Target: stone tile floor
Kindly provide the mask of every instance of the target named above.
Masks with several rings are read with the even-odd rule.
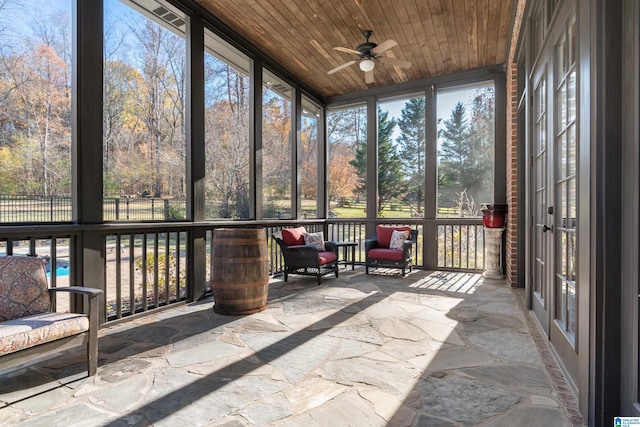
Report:
[[[529,328],[535,328],[528,313],[523,312],[523,291],[511,289],[502,281],[483,280],[475,274],[415,271],[403,279],[393,271],[380,270],[367,276],[362,269],[340,271],[340,278],[326,277],[318,287],[314,278],[291,276],[288,283],[272,279],[267,310],[248,316],[224,316],[213,313],[211,299],[177,307],[101,329],[99,369],[96,377],[87,378],[81,352],[73,352],[0,377],[0,425],[25,426],[251,426],[583,426],[572,396],[541,335]]]

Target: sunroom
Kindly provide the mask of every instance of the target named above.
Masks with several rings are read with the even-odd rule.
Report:
[[[483,418],[458,418],[446,411],[418,417],[405,394],[391,416],[353,418],[354,425],[383,422],[392,424],[504,422],[499,416],[522,416],[522,406],[537,412],[541,419],[523,418],[535,426],[560,407],[563,423],[600,425],[619,415],[636,416],[638,395],[638,371],[637,305],[637,239],[623,239],[623,228],[638,236],[638,215],[637,192],[639,7],[635,2],[516,0],[363,2],[357,1],[60,0],[46,4],[0,0],[0,165],[0,256],[37,256],[46,260],[49,287],[84,286],[104,291],[100,307],[101,339],[111,356],[130,341],[142,341],[146,323],[160,322],[146,332],[158,340],[163,328],[183,331],[189,339],[207,331],[194,322],[209,322],[228,341],[249,343],[251,337],[223,333],[235,320],[200,311],[213,304],[214,236],[219,229],[260,229],[265,233],[272,306],[281,309],[307,291],[309,314],[316,294],[320,306],[351,291],[368,295],[374,288],[390,298],[404,298],[403,286],[458,296],[461,305],[448,307],[457,328],[477,317],[464,310],[468,297],[483,299],[482,285],[508,298],[519,311],[534,345],[528,354],[541,354],[553,399],[534,393]],[[319,288],[313,279],[294,276],[283,282],[283,256],[271,235],[300,225],[343,245],[337,256],[354,269],[339,266],[340,278],[324,277]],[[365,245],[379,225],[408,226],[418,234],[411,253],[412,272],[406,278],[382,267],[364,275]],[[307,422],[310,406],[293,418],[254,418],[242,412],[198,418],[195,424],[229,421],[251,424]],[[489,203],[509,208],[496,240],[489,242],[481,211]],[[497,241],[498,285],[480,277],[488,267],[488,246]],[[148,415],[159,408],[154,405],[130,410],[133,418],[143,413],[149,423],[172,423],[181,418]],[[233,352],[219,357],[246,357],[229,366],[254,378],[244,363],[261,355],[248,356]],[[438,349],[478,341],[454,336],[453,332],[437,344]],[[376,311],[363,302],[339,308],[338,314]],[[339,378],[331,388],[303,392],[343,396]],[[358,316],[328,317],[328,324],[363,321]],[[58,309],[81,309],[81,302],[58,299]],[[269,325],[276,337],[293,317]],[[111,374],[107,356],[99,367],[106,381]],[[377,391],[359,390],[376,407]],[[392,321],[397,306],[375,321]],[[0,410],[15,417],[15,401]],[[1,374],[20,383],[20,371]],[[282,340],[270,345],[294,346],[299,342]],[[305,330],[317,327],[317,319],[305,321]],[[202,374],[204,367],[191,367],[190,374]],[[303,317],[302,305],[288,308]],[[474,362],[455,369],[480,368]],[[200,394],[186,384],[181,391]]]

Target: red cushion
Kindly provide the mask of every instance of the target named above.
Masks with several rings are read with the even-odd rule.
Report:
[[[304,239],[304,235],[306,231],[305,227],[298,227],[296,228],[287,228],[282,230],[282,239],[287,246],[305,245]]]
[[[389,248],[390,243],[393,231],[395,230],[402,231],[408,231],[410,236],[411,231],[411,227],[405,226],[386,226],[378,225],[376,228],[377,242],[377,246],[381,248]]]
[[[323,252],[319,252],[320,264],[321,265],[322,265],[333,262],[337,260],[337,256],[334,252],[324,251]]]
[[[367,255],[370,258],[374,259],[397,260],[403,260],[403,255],[402,251],[389,249],[379,248],[374,248],[369,251]]]

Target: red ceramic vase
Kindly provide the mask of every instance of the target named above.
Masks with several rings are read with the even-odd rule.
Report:
[[[504,224],[504,214],[489,213],[485,213],[483,216],[483,225],[488,228],[501,228]]]
[[[483,225],[488,228],[498,228],[503,227],[505,223],[505,219],[507,211],[507,204],[483,204],[483,210],[482,208],[483,218]]]

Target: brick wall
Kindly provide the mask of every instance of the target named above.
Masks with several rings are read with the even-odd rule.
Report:
[[[506,133],[507,137],[506,148],[507,168],[506,197],[509,208],[507,218],[507,227],[505,239],[505,266],[506,278],[513,286],[517,286],[518,269],[524,269],[524,265],[518,265],[518,257],[519,251],[524,250],[523,245],[524,241],[520,242],[519,237],[523,240],[524,236],[518,236],[517,227],[518,227],[517,216],[519,205],[524,208],[524,199],[519,203],[517,191],[518,173],[517,160],[519,150],[524,150],[524,140],[518,146],[518,128],[517,124],[518,116],[517,112],[518,100],[518,84],[517,65],[515,61],[515,52],[522,25],[522,21],[527,0],[518,0],[515,13],[514,20],[505,69],[506,79],[506,98],[507,102],[506,111]]]
[[[518,253],[519,249],[518,245],[517,220],[518,205],[517,184],[518,173],[517,162],[518,148],[517,133],[517,107],[518,103],[517,90],[517,65],[513,63],[507,65],[506,72],[507,95],[506,124],[507,128],[506,132],[507,138],[506,144],[507,174],[506,197],[509,208],[507,217],[506,244],[505,249],[506,259],[505,266],[507,279],[514,287],[517,283],[517,275],[519,266],[517,265]]]

